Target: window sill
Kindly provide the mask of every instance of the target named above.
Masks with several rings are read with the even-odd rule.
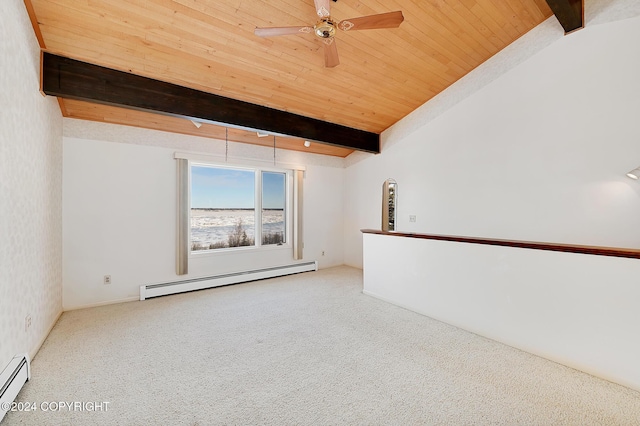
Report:
[[[256,246],[242,247],[196,251],[190,251],[189,258],[193,259],[209,257],[225,256],[232,255],[249,254],[272,251],[292,250],[291,244],[284,244],[280,245],[271,245],[255,247]]]

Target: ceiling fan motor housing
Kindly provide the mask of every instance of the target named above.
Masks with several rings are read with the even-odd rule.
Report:
[[[334,21],[329,17],[323,18],[315,24],[314,29],[316,35],[321,38],[326,39],[334,37],[336,32],[336,25]]]

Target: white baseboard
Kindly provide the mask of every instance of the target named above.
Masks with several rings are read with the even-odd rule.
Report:
[[[140,299],[136,296],[130,297],[119,299],[112,300],[93,303],[84,305],[80,305],[67,307],[63,307],[64,312],[75,310],[90,308],[108,305],[128,302],[137,301]]]
[[[37,343],[35,347],[32,348],[29,352],[29,354],[30,360],[33,360],[39,351],[41,347],[45,341],[60,318],[63,312],[61,309],[53,321],[50,325],[47,331],[40,339]]]

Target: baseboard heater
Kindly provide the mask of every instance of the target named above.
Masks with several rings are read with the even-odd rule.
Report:
[[[0,374],[0,420],[1,422],[5,415],[11,408],[11,404],[14,400],[23,386],[30,378],[30,362],[28,354],[22,354],[13,358],[4,370]]]
[[[140,301],[150,298],[179,293],[205,289],[226,285],[252,281],[269,278],[305,272],[318,271],[318,261],[314,261],[260,269],[219,275],[186,280],[166,283],[145,285],[140,286]]]

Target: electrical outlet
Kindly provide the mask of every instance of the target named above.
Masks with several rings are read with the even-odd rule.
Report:
[[[109,275],[105,275],[104,278],[103,283],[104,285],[108,285],[111,284],[111,276]]]
[[[414,215],[410,215],[409,218],[409,222],[416,222],[416,216]]]
[[[30,315],[27,315],[25,318],[25,331],[26,333],[31,326],[31,324],[32,320]]]

